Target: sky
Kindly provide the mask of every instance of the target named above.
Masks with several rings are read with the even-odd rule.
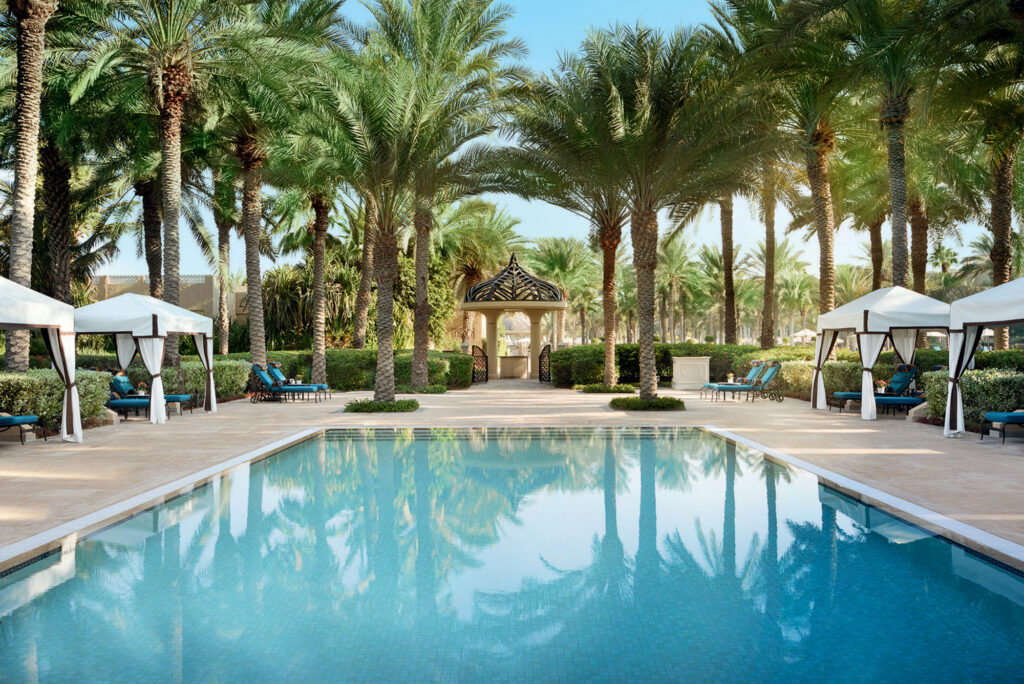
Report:
[[[574,49],[581,41],[590,27],[601,28],[617,23],[634,23],[638,21],[668,31],[680,26],[698,24],[710,20],[707,1],[700,0],[504,0],[516,12],[508,25],[509,35],[521,38],[528,47],[527,65],[536,71],[546,71],[555,66],[559,53]],[[529,239],[541,237],[587,237],[588,221],[564,210],[538,201],[529,201],[503,195],[486,198],[506,208],[509,214],[521,219],[517,231]],[[734,214],[735,243],[744,251],[753,248],[763,237],[763,228],[752,209],[743,200],[737,199]],[[135,275],[146,273],[145,260],[138,255],[135,245],[129,237],[121,246],[121,256],[101,270],[101,274]],[[836,262],[868,265],[859,258],[867,236],[842,227],[836,233]],[[180,273],[185,274],[206,274],[211,270],[187,231],[182,230]],[[720,243],[719,213],[715,210],[706,213],[697,224],[686,230],[691,244]],[[806,239],[801,232],[790,237],[791,243],[803,248],[803,259],[816,274],[818,264],[816,240],[805,246]],[[355,22],[365,22],[370,15],[359,0],[349,0],[342,11]],[[235,238],[232,243],[232,269],[235,273],[244,268],[244,244]],[[777,214],[777,230],[780,236],[789,222],[790,216],[780,207]],[[981,230],[978,226],[967,226],[964,231],[965,245]],[[265,261],[264,268],[273,265]]]

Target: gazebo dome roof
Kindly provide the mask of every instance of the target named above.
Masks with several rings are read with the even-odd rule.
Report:
[[[493,277],[474,286],[467,292],[464,302],[469,303],[498,302],[563,302],[564,298],[558,287],[527,272],[518,262],[514,252],[507,266]]]

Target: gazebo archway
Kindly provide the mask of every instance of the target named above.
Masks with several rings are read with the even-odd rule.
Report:
[[[513,252],[507,266],[493,277],[474,286],[467,293],[461,307],[465,311],[481,312],[486,318],[486,348],[488,363],[488,376],[499,378],[499,361],[497,351],[497,325],[502,315],[507,312],[524,312],[530,319],[529,378],[539,379],[539,358],[541,350],[541,322],[544,314],[566,309],[567,304],[561,290],[556,286],[529,273],[521,266]]]

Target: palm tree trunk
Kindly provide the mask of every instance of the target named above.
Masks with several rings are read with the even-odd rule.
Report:
[[[907,190],[905,157],[904,124],[909,112],[909,106],[906,98],[885,96],[882,104],[881,121],[886,131],[888,158],[888,169],[891,203],[891,217],[893,260],[893,285],[908,287],[908,245],[906,225],[907,221]]]
[[[657,214],[652,210],[646,209],[634,212],[631,218],[631,234],[637,283],[637,302],[639,349],[640,393],[641,398],[649,399],[657,396],[657,380],[654,341],[655,307],[655,273],[657,262],[658,236],[658,223]]]
[[[398,262],[398,248],[394,226],[390,225],[390,220],[382,216],[377,234],[378,243],[375,250],[374,273],[377,286],[377,336],[378,344],[374,399],[378,401],[394,402],[395,398],[394,339],[394,283],[397,276]]]
[[[352,347],[356,349],[364,349],[366,345],[366,339],[369,307],[371,298],[374,273],[374,261],[379,219],[377,208],[373,198],[365,197],[366,205],[364,223],[360,282],[356,298],[354,316],[354,325]]]
[[[428,208],[417,208],[414,215],[414,224],[416,233],[415,256],[415,284],[414,329],[414,346],[410,380],[413,387],[425,387],[428,383],[428,360],[429,328],[431,309],[428,297],[429,272],[430,233],[432,228],[433,216]]]
[[[220,354],[229,354],[230,314],[228,303],[228,290],[231,286],[230,259],[230,241],[233,224],[226,208],[230,207],[233,215],[235,200],[235,189],[233,181],[225,179],[219,168],[212,171],[214,200],[213,215],[218,235],[218,255],[217,259],[218,301],[217,331]],[[157,256],[159,256],[159,242],[157,242]],[[156,237],[159,239],[159,230]]]
[[[924,294],[927,288],[928,233],[929,222],[920,198],[915,198],[908,205],[910,215],[911,237],[911,260],[914,291]]]
[[[248,136],[243,136],[237,143],[236,152],[242,164],[242,226],[246,252],[247,306],[250,343],[250,360],[252,364],[266,365],[266,346],[264,308],[259,246],[262,215],[262,167],[266,157],[257,148],[255,140]]]
[[[765,268],[763,288],[763,306],[760,330],[760,345],[762,349],[768,349],[775,346],[775,280],[776,276],[775,265],[775,252],[776,248],[775,227],[776,192],[775,181],[775,167],[773,163],[769,163],[765,170],[765,181],[762,198],[762,207],[764,215],[765,231]]]
[[[177,306],[180,299],[179,256],[179,224],[182,182],[181,175],[181,132],[184,106],[191,92],[192,74],[184,64],[164,68],[161,81],[162,95],[162,105],[160,109],[161,177],[162,218],[164,232],[163,277],[163,300]],[[165,365],[173,367],[181,366],[177,335],[168,335],[165,348]]]
[[[731,195],[723,198],[719,202],[720,210],[724,284],[724,327],[726,344],[737,344],[736,302],[735,297],[734,270],[733,221],[733,199]]]
[[[991,201],[991,228],[993,235],[993,246],[990,256],[993,268],[993,285],[997,286],[1009,282],[1012,278],[1012,210],[1015,154],[1011,151],[999,160],[995,169],[994,188]],[[1009,348],[1009,329],[1005,327],[994,328],[994,349],[1005,350]]]
[[[134,189],[142,204],[143,244],[149,279],[149,295],[158,299],[163,297],[162,248],[162,231],[160,185],[151,179],[138,180],[134,185]]]
[[[671,333],[671,342],[675,344],[678,340],[677,336],[676,305],[676,285],[674,280],[669,282],[668,306],[669,310],[669,325]]]
[[[326,347],[326,332],[325,328],[326,308],[326,300],[324,276],[325,266],[325,247],[329,216],[329,208],[326,200],[322,195],[316,194],[310,198],[314,214],[314,232],[313,255],[314,259],[313,280],[313,350],[311,376],[313,384],[327,384]]]
[[[816,231],[818,236],[820,257],[819,280],[819,313],[826,313],[835,308],[834,261],[834,239],[835,223],[827,161],[827,155],[831,148],[827,143],[806,151],[806,166],[811,189]],[[824,137],[828,132],[824,132],[817,137]]]
[[[45,24],[56,8],[57,3],[43,0],[21,0],[8,3],[8,9],[17,24],[16,49],[15,138],[14,182],[10,223],[9,267],[8,279],[31,288],[31,274],[37,175],[43,61],[45,56]],[[28,368],[29,334],[28,330],[12,330],[7,333],[5,357],[6,372],[25,372]]]
[[[666,296],[662,295],[658,300],[658,308],[660,332],[660,340],[663,342],[668,342],[668,314],[666,304]]]
[[[473,341],[476,312],[467,311],[463,311],[462,344],[468,347]],[[465,279],[464,287],[467,292],[480,282],[480,276],[471,277],[467,276]]]
[[[869,232],[870,252],[872,267],[872,292],[882,288],[882,273],[884,262],[884,255],[882,233],[882,225],[884,222],[884,217],[869,224]]]
[[[50,259],[50,274],[52,278],[51,297],[71,305],[72,257],[71,246],[74,238],[70,216],[71,166],[53,141],[47,141],[40,152],[40,166],[43,177],[43,198],[45,209],[46,235]]]
[[[601,230],[601,246],[603,257],[602,288],[604,343],[604,362],[603,383],[610,386],[617,384],[616,350],[617,323],[615,282],[616,278],[616,252],[621,236],[621,228],[614,232],[606,227]]]

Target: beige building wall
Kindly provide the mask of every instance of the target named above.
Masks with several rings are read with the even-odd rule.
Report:
[[[216,318],[218,306],[219,291],[213,275],[181,275],[180,280],[180,296],[179,305],[191,311]],[[93,296],[97,302],[128,293],[149,295],[149,280],[147,276],[97,276],[92,279]],[[228,304],[229,314],[232,320],[245,320],[247,313],[244,305],[245,299],[245,290],[241,289],[228,294]]]

